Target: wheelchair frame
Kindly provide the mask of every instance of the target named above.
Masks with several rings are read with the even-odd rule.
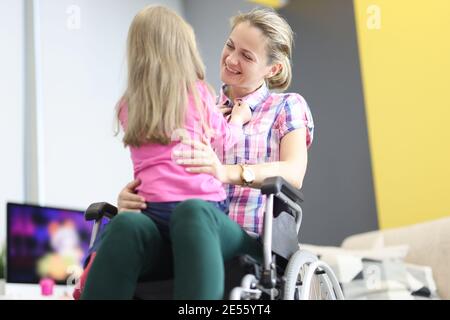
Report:
[[[272,250],[274,214],[274,203],[277,199],[291,210],[282,211],[288,213],[295,218],[297,238],[302,222],[302,209],[298,202],[303,202],[303,196],[301,192],[293,187],[281,177],[273,177],[265,180],[261,189],[266,196],[266,203],[263,224],[263,261],[260,280],[252,274],[245,275],[241,282],[241,286],[233,289],[230,295],[231,300],[243,300],[260,299],[263,293],[267,294],[271,300],[277,299],[290,300],[297,298],[301,300],[310,300],[309,293],[312,287],[318,282],[318,290],[325,290],[316,298],[323,299],[340,300],[344,299],[340,285],[331,267],[319,260],[317,256],[308,251],[298,248],[289,258],[283,278],[277,276],[277,268]],[[302,275],[302,269],[306,269]]]
[[[280,177],[272,177],[265,180],[261,188],[262,194],[267,196],[263,224],[263,264],[259,267],[255,262],[253,268],[260,270],[259,277],[252,274],[245,275],[241,281],[241,286],[231,289],[230,300],[246,300],[261,299],[264,294],[272,300],[276,299],[291,300],[297,299],[302,300],[310,300],[309,292],[317,284],[319,290],[323,290],[316,299],[344,299],[343,293],[333,270],[325,263],[319,260],[317,256],[298,247],[298,235],[302,221],[302,209],[299,203],[304,201],[302,193]],[[273,253],[273,234],[274,214],[279,214],[286,213],[295,218],[296,242],[296,248],[289,254],[286,268],[283,276],[278,276],[277,272],[276,257]],[[85,212],[85,220],[90,221],[95,221],[90,242],[90,248],[93,246],[99,232],[103,217],[112,218],[119,212],[116,207],[105,202],[91,204]],[[274,213],[274,206],[281,204],[282,212]]]

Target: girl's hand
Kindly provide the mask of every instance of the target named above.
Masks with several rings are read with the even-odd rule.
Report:
[[[217,107],[219,110],[223,115],[225,117],[229,116],[231,114],[232,108],[230,107],[226,104],[222,105],[217,105]]]
[[[119,194],[117,201],[118,205],[118,213],[127,212],[140,212],[140,210],[146,208],[146,203],[144,198],[136,194],[136,188],[140,185],[141,181],[137,179],[135,179],[124,187]]]
[[[217,106],[219,110],[228,121],[235,123],[239,125],[243,125],[250,121],[252,114],[248,104],[245,103],[238,99],[239,100],[235,100],[235,103],[233,108],[228,106],[228,104],[222,105]]]
[[[180,151],[174,151],[173,155],[174,155],[177,164],[185,166],[187,171],[191,173],[206,173],[211,175],[218,179],[219,181],[224,182],[226,177],[225,167],[219,160],[216,154],[213,150],[209,142],[203,139],[202,142],[193,140],[186,140],[181,142],[185,145],[190,146],[190,150]]]
[[[225,104],[223,105],[218,105],[217,107],[222,114],[228,122],[230,120],[232,108],[227,105],[229,104]]]
[[[251,120],[252,114],[251,110],[248,104],[240,100],[236,100],[231,112],[230,124],[231,123],[237,123],[235,124],[243,125],[247,123]]]
[[[246,103],[236,99],[233,109],[231,110],[231,114],[230,123],[234,123],[242,126],[248,122],[249,122],[252,117],[252,112],[249,107]]]

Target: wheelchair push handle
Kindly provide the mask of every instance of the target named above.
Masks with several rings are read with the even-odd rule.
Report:
[[[261,188],[262,194],[266,195],[275,194],[273,195],[283,194],[295,202],[303,202],[303,196],[302,192],[294,187],[284,179],[278,175],[277,177],[271,177],[265,179]]]
[[[106,202],[101,202],[97,203],[94,203],[89,206],[84,215],[86,221],[99,220],[104,217],[106,217],[110,219],[117,215],[118,211],[117,207],[114,206]]]

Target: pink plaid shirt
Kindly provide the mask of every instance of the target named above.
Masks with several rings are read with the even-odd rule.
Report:
[[[303,97],[295,93],[289,93],[279,94],[270,92],[265,83],[261,88],[245,97],[242,100],[249,105],[252,111],[252,120],[244,126],[244,137],[233,147],[227,151],[222,150],[216,150],[219,158],[224,164],[254,164],[280,161],[280,146],[281,140],[287,133],[300,128],[307,127],[307,147],[311,145],[313,139],[314,125],[312,116],[309,108]],[[258,189],[232,185],[225,185],[230,203],[229,210],[230,218],[238,223],[245,229],[252,232],[261,233],[265,202],[265,198]],[[225,86],[223,86],[218,103],[222,105],[227,103],[232,107],[232,103],[224,93]]]

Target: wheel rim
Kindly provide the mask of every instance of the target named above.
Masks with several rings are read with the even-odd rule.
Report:
[[[291,258],[286,269],[285,276],[284,299],[287,300],[292,300],[298,298],[308,300],[337,299],[344,299],[338,282],[333,272],[329,266],[322,262],[313,254],[307,251],[301,250],[295,253]],[[320,271],[319,275],[316,271]]]

